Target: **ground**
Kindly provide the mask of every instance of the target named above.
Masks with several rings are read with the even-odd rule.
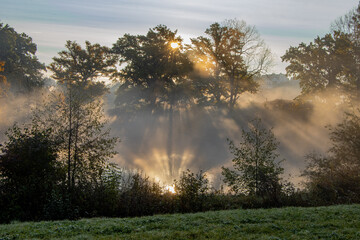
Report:
[[[327,207],[307,208],[292,207],[275,209],[235,210],[188,214],[161,215],[136,218],[105,218],[83,219],[75,221],[24,222],[26,223],[15,222],[10,224],[0,225],[0,240],[15,239],[292,239],[360,239],[360,205],[340,205]]]

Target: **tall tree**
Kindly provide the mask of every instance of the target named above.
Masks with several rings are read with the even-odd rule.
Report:
[[[222,167],[222,173],[224,177],[224,181],[236,192],[242,191],[252,195],[264,197],[269,197],[275,200],[280,192],[280,174],[282,174],[284,169],[280,165],[280,161],[276,161],[280,154],[277,153],[278,143],[273,133],[270,129],[266,129],[261,123],[260,119],[256,119],[251,122],[248,130],[242,129],[242,142],[237,146],[229,139],[229,145],[231,153],[234,154],[233,165],[235,171],[228,168]]]
[[[43,76],[42,72],[46,70],[44,64],[40,63],[35,55],[37,50],[36,44],[32,42],[32,39],[24,33],[19,34],[7,24],[0,23],[0,61],[5,63],[3,74],[7,79],[12,91],[26,93],[34,89],[43,85]]]
[[[187,106],[192,102],[193,90],[192,92],[191,81],[188,76],[192,68],[192,65],[184,51],[181,37],[177,35],[177,31],[172,31],[167,27],[163,25],[158,25],[148,31],[147,35],[139,35],[135,36],[127,34],[120,38],[113,46],[113,52],[119,55],[122,68],[119,75],[121,84],[117,92],[116,105],[124,112],[132,113],[136,110],[142,109],[147,111],[151,114],[158,113],[163,113],[168,114],[168,121],[169,121],[167,146],[166,146],[169,163],[170,172],[173,172],[173,112],[182,107]]]
[[[187,57],[183,52],[182,39],[177,35],[177,31],[172,31],[164,25],[158,25],[148,31],[147,35],[137,35],[137,36],[126,34],[117,41],[113,47],[113,52],[120,56],[120,63],[123,67],[119,74],[121,85],[118,90],[116,102],[119,107],[134,109],[146,106],[151,108],[162,107],[167,103],[171,106],[181,103],[187,103],[189,100],[190,81],[187,77],[191,69],[191,64]]]
[[[101,168],[106,160],[115,153],[113,148],[118,138],[109,137],[109,130],[104,130],[106,123],[104,116],[102,104],[100,97],[105,93],[106,89],[105,83],[98,80],[104,77],[109,76],[115,72],[115,68],[116,58],[110,53],[109,48],[87,42],[84,50],[75,42],[68,41],[66,44],[67,49],[59,53],[60,57],[55,57],[53,63],[48,67],[53,73],[53,78],[57,80],[63,88],[59,98],[49,104],[49,108],[45,109],[36,119],[39,123],[44,124],[50,123],[56,127],[56,136],[61,137],[62,147],[62,160],[66,159],[68,188],[71,189],[78,182],[90,180]]]
[[[205,32],[208,37],[199,37],[191,40],[192,44],[189,49],[189,51],[195,63],[195,66],[199,66],[200,72],[199,83],[195,85],[202,93],[200,101],[215,104],[226,102],[230,108],[234,107],[240,95],[245,92],[257,92],[258,84],[254,79],[255,76],[264,72],[270,66],[271,60],[270,52],[261,39],[255,27],[247,25],[244,21],[232,20],[226,20],[223,24],[215,23],[210,26]]]

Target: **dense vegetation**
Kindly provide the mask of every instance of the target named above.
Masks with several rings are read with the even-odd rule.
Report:
[[[77,221],[59,221],[28,223],[14,223],[0,226],[0,239],[7,239],[123,239],[300,239],[358,239],[360,235],[360,222],[358,218],[360,211],[360,205],[344,205],[340,206],[309,208],[292,208],[270,209],[217,211],[204,213],[188,214],[161,215],[149,217],[118,219],[114,218],[110,219],[105,218],[85,219]]]
[[[307,155],[308,165],[302,174],[307,180],[304,190],[295,189],[291,183],[282,179],[283,168],[281,157],[278,152],[279,144],[271,128],[257,119],[241,129],[242,140],[239,144],[229,140],[230,152],[234,155],[232,168],[222,167],[224,182],[229,189],[214,189],[210,184],[205,172],[185,171],[174,183],[175,194],[140,172],[126,170],[108,161],[116,154],[114,147],[118,142],[107,127],[103,104],[108,89],[103,79],[119,82],[113,112],[130,121],[140,110],[153,114],[165,114],[169,122],[168,135],[172,134],[172,122],[175,115],[184,109],[222,110],[230,116],[235,114],[239,97],[245,93],[255,93],[259,87],[258,80],[270,64],[270,54],[256,30],[242,21],[233,20],[212,24],[205,32],[206,36],[191,39],[191,44],[183,46],[181,37],[162,24],[150,29],[146,35],[123,35],[111,48],[86,42],[84,47],[73,41],[68,41],[65,47],[47,68],[52,73],[53,88],[44,87],[46,80],[42,74],[45,67],[35,56],[36,46],[26,34],[19,34],[7,25],[0,24],[0,97],[10,100],[26,94],[42,92],[48,95],[32,112],[30,121],[21,126],[16,124],[7,131],[7,140],[1,145],[0,166],[0,222],[9,222],[13,220],[40,220],[75,219],[83,217],[121,217],[240,208],[295,206],[312,206],[345,203],[358,203],[360,199],[359,177],[360,167],[360,122],[359,111],[349,108],[359,100],[360,76],[358,63],[360,59],[359,51],[360,6],[339,22],[334,32],[315,39],[313,43],[291,47],[282,58],[288,62],[287,74],[300,80],[302,94],[290,103],[289,112],[296,106],[306,106],[317,103],[326,104],[347,111],[345,120],[330,128],[330,138],[332,145],[326,155],[312,153]],[[165,146],[170,160],[172,152],[172,145]]]
[[[45,65],[39,62],[36,56],[37,47],[35,43],[33,43],[31,38],[24,33],[19,34],[14,29],[7,25],[0,23],[0,62],[4,62],[3,74],[6,78],[12,91],[27,93],[30,91],[40,87],[44,84],[44,78],[41,70],[45,70]],[[1,87],[5,87],[4,86],[2,81]]]

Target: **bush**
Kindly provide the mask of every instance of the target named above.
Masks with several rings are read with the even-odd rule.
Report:
[[[22,220],[36,220],[42,218],[44,207],[50,197],[51,193],[58,187],[64,177],[64,171],[60,164],[56,161],[57,155],[56,143],[53,142],[49,136],[49,130],[44,131],[40,131],[36,129],[21,129],[15,126],[7,132],[8,141],[1,148],[0,162],[1,182],[1,198],[3,202],[2,216],[11,216],[12,219],[2,218],[2,221],[15,219]]]
[[[179,182],[175,181],[175,190],[178,195],[179,203],[179,210],[182,212],[189,212],[202,211],[204,210],[204,206],[206,199],[206,194],[209,189],[208,180],[205,173],[200,170],[197,174],[192,173],[188,168],[187,171],[184,171],[181,176]]]

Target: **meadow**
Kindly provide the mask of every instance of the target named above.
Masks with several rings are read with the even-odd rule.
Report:
[[[360,239],[360,205],[336,205],[338,206],[302,208],[298,207],[291,207],[272,209],[243,209],[186,214],[159,215],[134,218],[103,218],[83,219],[72,221],[14,222],[8,224],[0,225],[0,240],[21,239],[274,239]]]

